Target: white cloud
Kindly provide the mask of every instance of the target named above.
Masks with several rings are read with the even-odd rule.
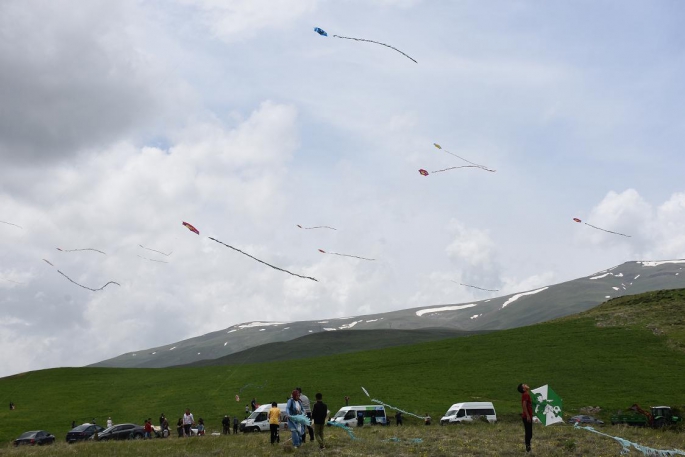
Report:
[[[287,28],[290,23],[305,14],[314,10],[317,4],[316,0],[233,0],[229,2],[218,0],[176,0],[182,4],[188,5],[198,10],[202,21],[207,24],[214,35],[229,42],[235,40],[252,37],[267,30]]]

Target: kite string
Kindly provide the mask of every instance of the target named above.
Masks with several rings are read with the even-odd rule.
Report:
[[[643,455],[650,456],[668,457],[678,455],[685,456],[685,451],[677,449],[667,450],[661,450],[641,445],[622,438],[600,432],[589,426],[580,426],[576,423],[573,428],[583,429],[604,436],[614,439],[622,446],[621,455],[629,454],[631,446],[642,453]]]
[[[394,47],[377,41],[365,39],[349,37],[342,36],[336,35],[332,35],[333,37],[358,41],[369,42],[374,43],[385,46],[394,50],[395,50],[416,63],[418,63],[417,61],[405,53]]]
[[[309,279],[318,282],[318,280],[312,277],[305,276],[294,273],[275,266],[265,262],[255,257],[227,244],[220,241],[212,237],[207,237],[210,239],[229,248],[241,253],[253,259],[274,269],[285,272],[292,275],[305,279]]]
[[[376,399],[371,399],[372,402],[382,405],[399,412],[424,420],[427,417],[423,416],[419,416],[410,412],[394,407]]]
[[[17,227],[21,229],[22,229],[24,228],[16,224],[4,221],[0,221],[0,223],[5,223],[3,224],[11,225]]]

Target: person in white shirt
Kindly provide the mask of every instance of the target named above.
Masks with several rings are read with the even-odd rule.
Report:
[[[187,437],[191,436],[191,426],[195,423],[194,418],[188,407],[183,417],[183,419],[184,435]]]
[[[108,428],[112,427],[113,423],[111,419],[111,417],[109,417],[107,421],[107,428]]]
[[[301,386],[296,388],[300,394],[300,400],[304,409],[305,415],[311,420],[311,406],[310,401],[307,396],[302,393]],[[305,433],[302,437],[303,444],[306,440],[307,430],[309,433],[310,441],[314,441],[314,430],[311,426],[307,426]]]

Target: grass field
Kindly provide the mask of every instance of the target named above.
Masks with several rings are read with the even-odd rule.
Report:
[[[340,456],[428,456],[432,457],[451,456],[509,456],[532,455],[551,457],[558,456],[618,456],[622,448],[615,440],[565,425],[557,425],[549,427],[536,426],[534,430],[532,454],[525,454],[523,443],[523,429],[520,423],[500,423],[493,425],[481,423],[458,426],[365,427],[361,430],[355,430],[358,440],[354,441],[342,430],[329,428],[325,430],[326,450],[320,451],[316,443],[307,442],[296,451],[284,443],[289,437],[282,433],[280,445],[270,446],[268,433],[232,436],[211,436],[188,438],[173,438],[142,441],[67,444],[63,443],[32,449],[25,447],[18,449],[8,446],[0,449],[0,456],[100,456],[135,457],[238,456],[327,455]],[[660,449],[685,449],[685,434],[669,432],[622,427],[605,427],[600,430],[645,446]],[[634,450],[629,455],[643,455]]]
[[[333,413],[344,405],[344,395],[350,395],[352,404],[369,404],[360,387],[364,386],[374,398],[420,415],[427,413],[437,420],[453,402],[476,400],[494,401],[501,423],[495,428],[505,434],[510,426],[513,440],[520,425],[517,418],[520,395],[514,390],[519,381],[535,386],[550,384],[563,399],[567,417],[586,406],[600,406],[602,419],[636,402],[644,406],[663,404],[684,408],[685,355],[682,351],[685,290],[650,293],[615,300],[580,315],[529,327],[408,346],[286,362],[210,367],[151,369],[66,368],[37,371],[0,379],[0,394],[6,405],[13,400],[17,410],[0,409],[0,442],[7,443],[25,430],[46,429],[63,441],[72,420],[105,422],[109,415],[116,422],[141,422],[149,416],[155,421],[163,411],[173,425],[186,407],[190,407],[196,418],[203,417],[209,431],[218,430],[224,414],[244,416],[244,406],[255,396],[258,402],[284,401],[293,387],[300,386],[311,398],[319,390]],[[146,446],[205,446],[158,440],[165,444],[141,443]],[[646,439],[671,437],[665,432],[644,431]],[[446,447],[461,435],[456,431],[444,438]],[[425,453],[418,446],[415,455],[442,455],[438,453]],[[490,440],[488,433],[482,437],[474,436],[471,440]],[[219,443],[214,455],[227,452]],[[238,403],[233,398],[247,384]],[[137,455],[115,451],[110,455]],[[408,425],[419,421],[406,416]],[[550,443],[561,440],[550,434]],[[378,429],[381,435],[393,427]],[[543,433],[561,433],[546,429]],[[345,441],[345,449],[353,445]],[[193,451],[177,451],[196,455]],[[239,440],[255,437],[234,437]]]

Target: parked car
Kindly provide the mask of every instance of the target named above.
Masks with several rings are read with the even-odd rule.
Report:
[[[604,422],[602,421],[587,415],[578,415],[570,418],[568,421],[569,424],[587,424],[604,425]]]
[[[37,431],[30,431],[23,433],[20,437],[13,441],[14,446],[25,445],[37,445],[52,444],[55,440],[55,436],[46,431],[41,430]]]
[[[85,423],[78,426],[69,431],[66,436],[66,441],[69,443],[74,443],[80,441],[87,440],[97,432],[99,433],[103,431],[104,427],[95,424]]]
[[[97,438],[93,437],[92,439],[99,441],[116,440],[141,439],[144,437],[145,430],[143,426],[129,423],[125,424],[118,424],[99,432]]]

